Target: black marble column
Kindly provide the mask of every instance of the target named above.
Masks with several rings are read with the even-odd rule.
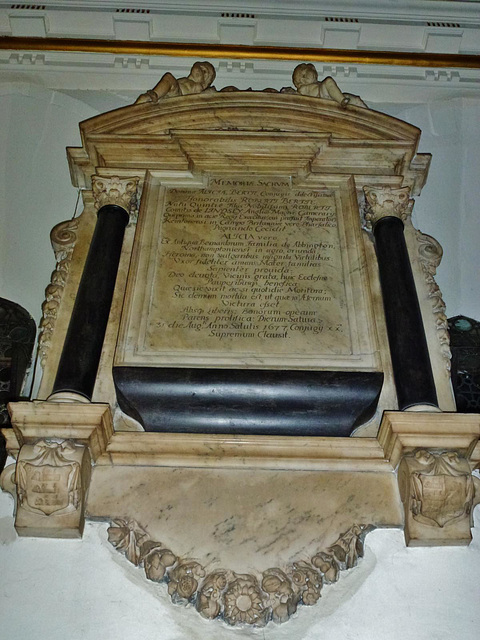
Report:
[[[388,336],[394,376],[400,410],[405,410],[418,405],[427,405],[438,406],[437,396],[420,307],[404,235],[404,225],[401,219],[393,215],[386,215],[378,219],[373,226]]]
[[[104,340],[120,258],[125,229],[129,221],[129,214],[122,206],[107,204],[100,208],[95,229],[79,286],[54,385],[52,395],[61,392],[72,392],[91,399]]]

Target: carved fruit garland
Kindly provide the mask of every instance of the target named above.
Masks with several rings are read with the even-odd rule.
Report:
[[[284,569],[276,568],[267,569],[258,577],[251,574],[239,574],[227,569],[216,569],[210,573],[196,560],[178,557],[161,542],[151,540],[148,534],[135,520],[115,519],[108,529],[108,541],[135,566],[143,566],[146,578],[157,583],[165,582],[173,603],[182,605],[193,604],[200,615],[206,619],[223,619],[229,626],[243,625],[264,626],[270,621],[278,623],[286,622],[297,609],[298,605],[313,605],[319,600],[323,584],[332,584],[338,580],[340,571],[354,567],[363,555],[365,535],[374,528],[369,525],[354,525],[327,549],[318,551],[309,562],[301,560],[292,563]]]
[[[77,237],[76,233],[79,222],[78,217],[57,224],[50,233],[50,237],[56,260],[56,267],[52,273],[50,282],[45,291],[45,300],[42,305],[42,316],[39,327],[39,360],[43,369],[45,366],[58,311],[69,271],[71,260]]]
[[[434,278],[437,268],[441,261],[443,253],[441,246],[434,238],[417,230],[416,237],[419,244],[418,249],[419,259],[428,289],[428,295],[432,302],[432,310],[435,316],[435,323],[442,356],[445,362],[446,371],[449,372],[451,368],[451,358],[450,341],[448,329],[448,322],[446,314],[446,306],[443,300],[441,291]]]

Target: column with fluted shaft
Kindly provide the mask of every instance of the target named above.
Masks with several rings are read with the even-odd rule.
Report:
[[[92,176],[92,188],[97,215],[97,221],[77,293],[50,400],[59,401],[87,401],[91,400],[101,354],[112,301],[125,231],[131,217],[137,210],[137,195],[139,178],[106,178]]]
[[[364,190],[366,201],[366,219],[373,232],[375,242],[390,351],[397,396],[400,410],[438,410],[438,400],[422,317],[404,233],[404,223],[410,215],[413,204],[408,187],[397,188],[365,186]]]

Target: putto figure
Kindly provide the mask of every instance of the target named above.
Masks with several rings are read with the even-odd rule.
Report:
[[[150,102],[156,103],[159,99],[201,93],[209,88],[213,91],[211,85],[215,78],[215,69],[211,63],[205,61],[201,62],[197,62],[192,66],[189,76],[177,79],[170,73],[165,74],[154,88],[140,95],[136,100],[135,104]]]
[[[333,78],[329,76],[320,81],[318,79],[318,74],[314,65],[310,63],[302,63],[295,68],[292,77],[293,82],[299,94],[306,96],[333,100],[339,104],[344,108],[349,104],[366,108],[367,106],[360,97],[352,94],[342,92]]]

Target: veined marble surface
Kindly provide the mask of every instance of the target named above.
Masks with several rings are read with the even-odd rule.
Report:
[[[402,522],[401,506],[396,488],[396,476],[392,473],[320,472],[252,470],[173,468],[125,468],[95,467],[89,494],[88,511],[89,517],[133,518],[144,528],[151,538],[160,541],[180,557],[193,557],[211,570],[222,567],[241,573],[266,570],[270,567],[282,567],[294,560],[309,558],[319,550],[327,547],[354,524],[401,526]]]

